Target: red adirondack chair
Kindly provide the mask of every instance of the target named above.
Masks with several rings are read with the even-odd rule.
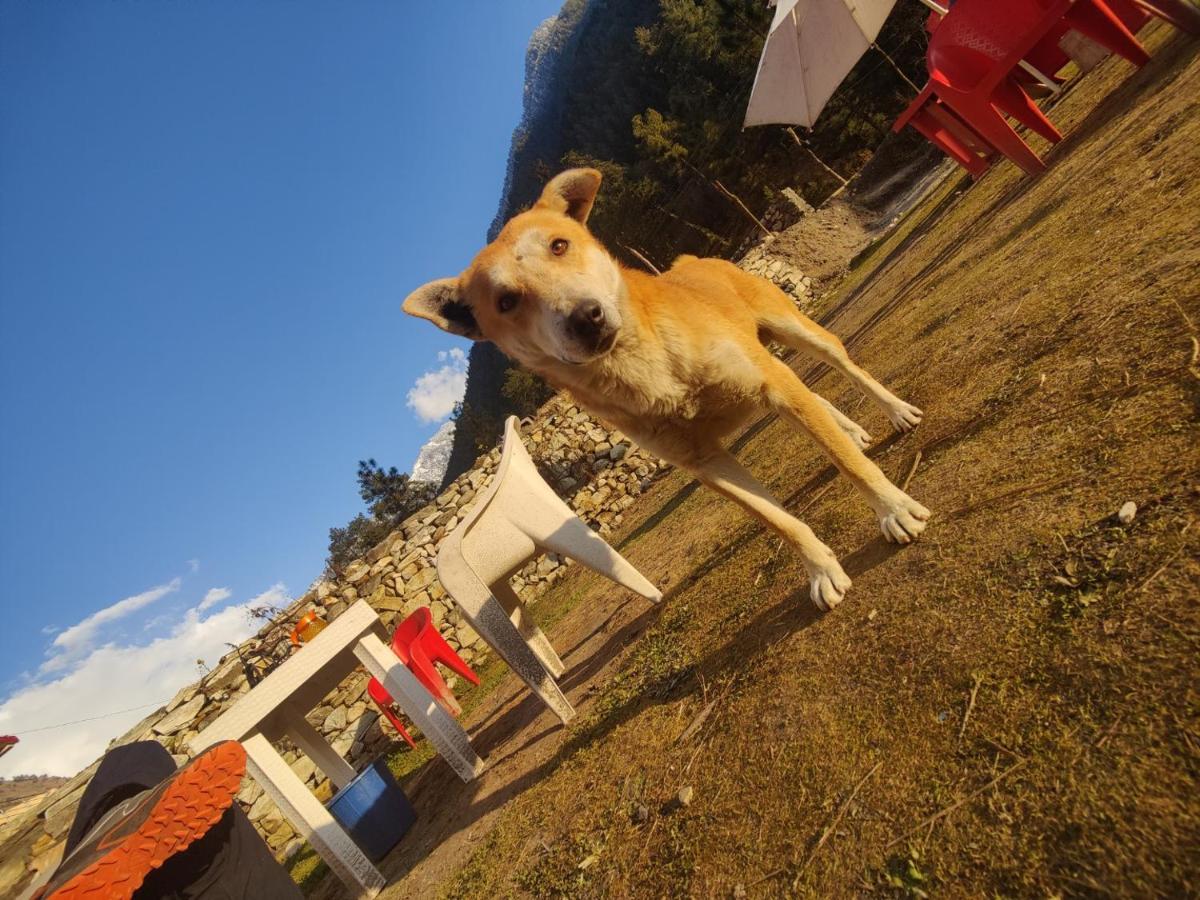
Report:
[[[478,684],[479,678],[442,637],[433,623],[429,607],[421,607],[400,623],[393,635],[391,646],[399,659],[444,707],[455,716],[461,714],[461,707],[436,668],[435,663],[441,663],[471,683]],[[395,713],[393,699],[380,682],[373,677],[368,684],[368,694],[400,734],[412,746],[416,746]]]

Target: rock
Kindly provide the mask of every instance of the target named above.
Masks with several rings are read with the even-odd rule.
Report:
[[[316,768],[315,764],[306,756],[302,756],[289,766],[292,770],[302,782],[307,781],[311,775],[315,772]]]
[[[269,796],[263,793],[251,807],[247,814],[250,821],[255,822],[264,817],[270,811],[275,807]]]
[[[273,850],[277,850],[281,848],[295,837],[296,833],[288,821],[284,821],[271,835],[268,839],[268,844]]]
[[[339,706],[332,711],[325,719],[322,725],[322,729],[327,733],[338,732],[344,729],[347,724],[347,710],[343,707]]]
[[[679,789],[676,795],[675,800],[676,804],[681,808],[685,808],[691,805],[694,795],[694,789],[690,786],[686,786]]]
[[[239,802],[248,807],[252,807],[264,793],[263,790],[254,778],[246,778],[243,782],[242,787],[236,798]]]
[[[276,808],[272,808],[259,819],[259,826],[261,830],[269,834],[273,833],[286,823],[281,812]]]
[[[172,711],[195,696],[199,689],[197,685],[193,684],[183,688],[178,692],[167,705],[166,709],[167,713]]]
[[[43,829],[53,838],[65,837],[73,821],[78,805],[86,786],[86,782],[82,782],[54,802],[43,814]]]
[[[461,620],[456,627],[455,634],[463,649],[464,648],[472,647],[481,641],[480,637],[465,620]]]
[[[343,577],[347,583],[354,585],[366,580],[371,575],[371,567],[363,562],[355,562],[348,567]]]
[[[1123,525],[1127,526],[1132,523],[1136,516],[1138,508],[1136,504],[1132,501],[1128,501],[1121,506],[1117,514],[1117,519]]]
[[[279,861],[285,866],[289,865],[294,858],[306,845],[306,841],[302,838],[297,837],[288,843],[278,855]]]
[[[201,694],[197,694],[155,723],[151,726],[153,731],[159,735],[170,735],[189,725],[197,716],[205,704],[206,698]]]
[[[327,803],[332,798],[334,791],[332,783],[329,779],[324,779],[313,791],[315,797],[323,804]]]
[[[427,566],[416,573],[405,582],[405,592],[409,594],[425,589],[435,582],[436,578],[436,569],[432,566]]]
[[[405,602],[404,598],[393,593],[390,593],[381,586],[368,600],[371,606],[378,611],[398,611],[404,608]]]

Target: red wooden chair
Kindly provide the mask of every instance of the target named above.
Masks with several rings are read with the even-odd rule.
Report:
[[[1005,120],[1007,115],[1051,141],[1061,140],[1061,134],[1011,75],[1022,59],[1065,22],[1070,28],[1088,27],[1090,37],[1139,64],[1147,58],[1139,43],[1100,0],[1007,0],[1003,4],[990,0],[959,0],[934,31],[929,43],[927,61],[933,93],[972,127],[984,140],[1031,175],[1043,171],[1046,166]]]
[[[421,607],[400,623],[393,635],[391,647],[399,659],[445,709],[457,717],[461,712],[461,707],[436,668],[435,663],[441,663],[473,684],[479,684],[479,678],[442,637],[433,623],[429,607]],[[393,709],[394,701],[380,682],[373,677],[368,684],[368,694],[404,739],[414,746],[412,739],[396,717]]]

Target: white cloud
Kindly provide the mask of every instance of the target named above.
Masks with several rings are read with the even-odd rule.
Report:
[[[110,740],[125,733],[184,686],[198,679],[196,659],[203,659],[212,666],[228,650],[227,643],[238,644],[256,631],[259,623],[251,621],[247,613],[251,607],[267,604],[278,606],[290,602],[284,585],[277,584],[258,596],[205,616],[202,603],[185,611],[167,635],[139,644],[109,643],[91,650],[64,674],[23,687],[0,704],[0,733],[15,733],[21,742],[0,760],[0,774],[7,776],[23,773],[73,775],[102,755]],[[42,731],[30,730],[90,716],[104,716],[95,720]],[[104,715],[119,710],[130,710],[117,715]]]
[[[125,617],[155,602],[168,594],[178,591],[183,581],[177,577],[166,584],[157,586],[139,594],[128,597],[102,609],[58,633],[52,644],[49,657],[39,669],[43,673],[61,671],[84,657],[93,647],[101,626]]]
[[[227,599],[232,595],[232,591],[224,587],[210,589],[196,608],[197,612],[202,612]]]
[[[440,351],[437,355],[438,361],[444,363],[440,368],[426,372],[419,377],[407,394],[407,404],[422,422],[434,422],[444,419],[452,413],[455,404],[462,399],[466,388],[467,356],[461,349],[455,348],[448,351]]]

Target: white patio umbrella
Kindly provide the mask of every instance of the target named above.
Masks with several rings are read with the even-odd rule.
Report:
[[[811,128],[831,96],[865,52],[872,46],[896,0],[779,0],[760,61],[745,118],[744,127],[769,124],[793,124]]]

